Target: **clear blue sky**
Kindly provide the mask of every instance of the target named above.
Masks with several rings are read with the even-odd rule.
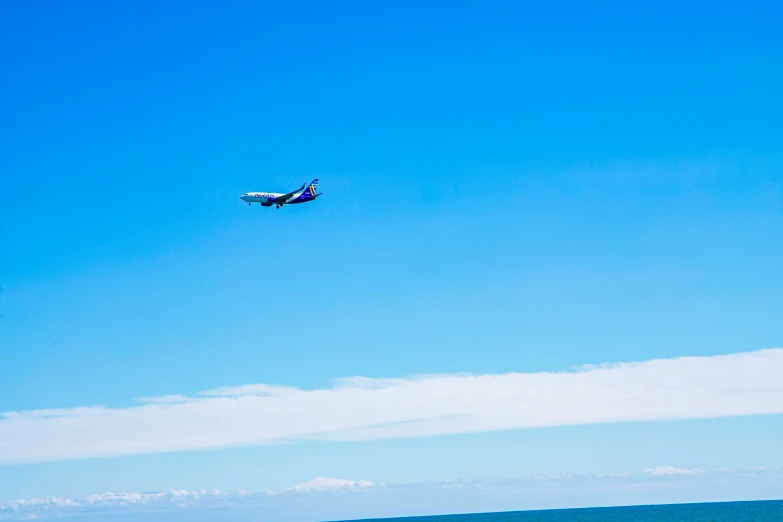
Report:
[[[129,408],[135,399],[255,383],[320,388],[341,377],[406,377],[419,374],[559,371],[582,364],[742,352],[783,345],[783,48],[781,7],[770,3],[533,3],[489,2],[265,3],[19,3],[4,5],[0,32],[0,412],[98,405]],[[561,472],[615,472],[667,465],[690,467],[783,466],[782,418],[772,416],[643,424],[619,424],[355,443],[313,443],[0,466],[0,492],[4,497],[201,487],[283,487],[320,475],[383,481]],[[245,206],[237,197],[248,190],[288,191],[317,176],[324,196],[315,203],[276,210]]]

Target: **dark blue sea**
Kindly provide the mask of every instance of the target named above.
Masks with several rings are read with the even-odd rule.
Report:
[[[624,522],[628,521],[651,522],[663,521],[670,522],[783,522],[783,500],[776,501],[740,502],[619,507],[492,513],[382,519],[385,522],[558,522],[570,521],[593,522]]]

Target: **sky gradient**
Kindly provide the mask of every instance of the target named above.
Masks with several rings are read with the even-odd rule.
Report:
[[[783,9],[771,3],[527,3],[490,1],[477,4],[449,2],[230,4],[52,2],[5,4],[0,21],[0,378],[0,500],[127,491],[284,489],[319,476],[402,484],[458,478],[489,480],[532,475],[622,473],[664,467],[707,470],[782,466],[783,394],[776,381],[783,338],[783,81]],[[316,421],[297,432],[294,411],[316,420],[320,402],[279,403],[275,426],[297,439],[281,444],[221,444],[200,450],[107,452],[105,458],[85,458],[78,440],[111,445],[118,439],[86,421],[98,409],[121,417],[152,409],[257,401],[259,388],[205,401],[202,392],[262,384],[287,394],[321,397],[351,382],[363,402],[334,406],[378,414],[378,422],[395,421],[401,398],[379,400],[361,390],[396,380],[408,399],[444,399],[421,415],[431,420],[489,389],[480,383],[502,377],[521,381],[486,399],[511,425],[478,422],[483,429],[416,433],[410,437],[312,437],[324,425]],[[574,405],[558,379],[595,374],[582,366],[634,362],[637,368],[654,368],[657,360],[677,370],[589,384],[593,423],[573,422]],[[289,191],[318,176],[323,197],[314,203],[275,210],[248,207],[237,198],[246,191]],[[603,391],[613,385],[618,395],[688,410],[683,415],[641,416],[631,400],[608,420]],[[526,404],[502,394],[544,393],[568,423],[536,425]],[[730,388],[749,400],[730,414],[717,412]],[[717,365],[760,354],[770,357],[761,366]],[[239,407],[238,425],[272,422]],[[553,376],[553,388],[528,387],[536,375]],[[145,417],[143,429],[168,431]],[[475,393],[458,378],[476,377]],[[49,412],[69,416],[68,430]],[[767,492],[781,485],[765,474]]]

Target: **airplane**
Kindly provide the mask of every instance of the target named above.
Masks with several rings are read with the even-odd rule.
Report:
[[[314,179],[306,188],[304,184],[298,189],[286,194],[279,193],[259,192],[249,192],[242,195],[240,199],[246,202],[250,205],[255,202],[259,203],[264,207],[268,207],[275,205],[277,209],[286,204],[298,204],[313,201],[323,193],[316,193],[316,188],[318,183],[318,179]]]

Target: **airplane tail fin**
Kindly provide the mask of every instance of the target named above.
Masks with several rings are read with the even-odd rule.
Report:
[[[316,190],[318,182],[318,180],[316,177],[309,185],[304,192],[309,193],[310,197],[315,197],[321,194],[316,194]]]

